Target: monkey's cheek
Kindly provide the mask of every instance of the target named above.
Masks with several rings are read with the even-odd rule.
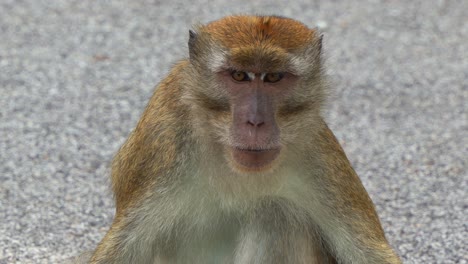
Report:
[[[275,149],[260,151],[255,151],[243,150],[232,148],[231,151],[231,155],[232,159],[236,166],[236,168],[244,172],[255,172],[264,171],[270,169],[274,163],[274,162],[278,157],[280,153],[280,149]]]

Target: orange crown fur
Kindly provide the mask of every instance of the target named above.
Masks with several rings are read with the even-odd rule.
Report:
[[[208,56],[219,60],[209,59],[207,63],[213,65],[212,70],[229,67],[255,71],[268,72],[280,70],[288,70],[299,73],[307,69],[320,52],[321,44],[321,37],[317,31],[310,29],[303,24],[295,20],[287,18],[274,16],[229,16],[197,28],[198,33],[191,32],[191,40],[189,44],[191,51],[191,58],[207,51],[197,50],[196,45],[197,41],[207,44],[212,44],[209,52],[220,54]],[[224,61],[219,61],[222,57]]]
[[[212,22],[202,29],[211,34],[214,38],[222,43],[226,47],[231,49],[233,48],[254,45],[270,45],[283,48],[287,51],[294,51],[308,43],[315,37],[316,32],[308,28],[303,24],[292,19],[280,17],[268,16],[231,16]]]

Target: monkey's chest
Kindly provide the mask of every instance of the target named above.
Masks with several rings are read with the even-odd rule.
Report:
[[[239,235],[239,224],[230,221],[219,223],[214,222],[210,225],[206,225],[202,227],[193,227],[194,229],[188,232],[189,235],[177,237],[174,254],[169,263],[187,264],[192,263],[214,264],[225,263],[233,263],[234,252],[235,252]]]

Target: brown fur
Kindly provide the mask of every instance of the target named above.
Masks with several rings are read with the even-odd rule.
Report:
[[[93,254],[91,263],[298,263],[401,263],[386,240],[373,204],[334,136],[320,116],[325,90],[320,57],[321,38],[317,32],[292,19],[273,17],[232,16],[211,23],[191,32],[189,41],[190,59],[180,62],[158,86],[135,130],[116,155],[112,166],[112,185],[116,201],[116,215],[112,226]],[[275,164],[267,170],[249,173],[239,172],[226,160],[225,143],[240,140],[232,137],[232,98],[223,82],[229,69],[253,71],[258,73],[284,71],[295,75],[290,92],[277,97],[272,104],[278,108],[274,114],[280,130],[281,154]]]
[[[269,44],[272,46],[281,48],[288,52],[295,52],[309,43],[317,36],[317,32],[309,29],[303,24],[294,20],[286,18],[269,16],[231,16],[211,23],[202,29],[210,33],[215,40],[221,42],[221,44],[229,49],[241,48],[247,46],[259,46],[263,44]]]

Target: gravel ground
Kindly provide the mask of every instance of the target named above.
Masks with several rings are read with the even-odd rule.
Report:
[[[189,4],[177,0],[99,1],[65,0],[0,0],[0,263],[57,263],[84,250],[94,248],[109,226],[114,212],[109,185],[109,164],[112,156],[134,127],[156,83],[164,76],[175,61],[187,55],[188,30],[194,22],[207,22],[231,13],[280,14],[298,19],[311,26],[318,25],[325,34],[324,43],[330,77],[336,87],[326,117],[376,204],[389,240],[406,263],[468,263],[467,157],[468,135],[467,103],[468,99],[468,1],[314,1],[300,0],[286,5],[282,2],[242,0],[193,1]]]

